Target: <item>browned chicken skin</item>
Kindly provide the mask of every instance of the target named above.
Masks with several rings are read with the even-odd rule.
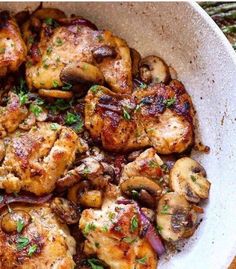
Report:
[[[75,240],[70,234],[67,226],[61,223],[52,212],[48,204],[44,204],[40,206],[27,206],[23,205],[19,206],[11,206],[11,213],[6,211],[2,212],[0,217],[1,221],[0,234],[0,269],[10,269],[14,268],[19,269],[35,269],[42,268],[69,269],[74,268],[75,264],[72,257],[75,253]],[[19,227],[19,220],[22,224],[21,229]]]
[[[54,188],[57,180],[69,167],[74,160],[79,144],[79,138],[70,128],[59,126],[57,130],[52,130],[50,127],[50,123],[40,123],[28,132],[12,138],[6,148],[6,154],[2,165],[0,168],[0,187],[5,189],[9,193],[24,190],[31,192],[37,195],[42,195],[46,193],[50,193]]]
[[[69,64],[84,62],[88,64],[92,64],[98,67],[102,73],[106,81],[113,91],[121,93],[130,93],[132,85],[130,51],[125,41],[115,36],[110,31],[98,31],[86,26],[76,24],[76,18],[71,19],[62,19],[60,23],[66,25],[55,28],[50,36],[45,35],[43,30],[42,30],[40,42],[36,45],[41,55],[37,59],[37,63],[34,62],[34,58],[32,56],[32,66],[28,66],[26,70],[27,81],[30,88],[42,89],[40,88],[48,89],[53,88],[56,80],[58,87],[63,85],[61,78],[61,71]],[[84,71],[89,70],[84,63]],[[107,55],[107,51],[112,53],[108,54]]]
[[[14,72],[18,70],[19,66],[25,61],[27,52],[25,43],[24,43],[18,26],[13,18],[11,18],[8,11],[2,11],[0,14],[0,77],[5,75],[10,72]]]
[[[153,146],[158,153],[165,154],[182,152],[192,145],[194,136],[193,129],[193,108],[191,100],[184,87],[180,82],[175,80],[171,82],[169,86],[162,84],[155,84],[145,89],[135,91],[131,97],[127,95],[118,95],[103,87],[99,86],[93,86],[88,93],[85,99],[85,124],[92,137],[98,141],[101,141],[104,148],[109,150],[118,151],[126,151],[143,148],[149,146]]]

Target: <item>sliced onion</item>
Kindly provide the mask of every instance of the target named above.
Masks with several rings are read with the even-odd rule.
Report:
[[[134,201],[127,199],[123,198],[116,201],[117,204],[124,204],[125,205],[132,204],[136,203]]]
[[[161,239],[157,233],[154,227],[151,223],[149,219],[141,212],[140,211],[140,216],[142,227],[141,233],[148,241],[158,255],[159,256],[160,256],[165,252],[165,248],[163,244]]]
[[[72,25],[77,25],[86,26],[94,30],[98,30],[97,26],[88,20],[87,19],[75,17],[76,18],[63,18],[58,20],[61,25],[69,26]]]
[[[31,196],[25,195],[20,195],[20,194],[17,196],[11,194],[9,194],[4,195],[2,200],[0,203],[0,210],[9,204],[17,202],[21,203],[38,204],[42,204],[50,200],[52,196],[52,194],[49,194],[44,196],[38,197],[39,196],[35,196],[29,195]]]

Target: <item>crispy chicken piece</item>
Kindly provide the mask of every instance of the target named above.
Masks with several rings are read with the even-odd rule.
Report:
[[[37,195],[42,195],[50,192],[54,189],[57,179],[61,177],[67,170],[75,158],[75,154],[80,144],[79,138],[72,129],[58,125],[57,131],[50,128],[50,123],[40,123],[35,127],[34,127],[28,132],[12,138],[6,148],[6,155],[1,167],[0,168],[0,188],[4,188],[9,193],[24,190],[31,192]]]
[[[23,120],[27,117],[28,113],[26,106],[20,104],[20,101],[19,96],[12,92],[10,92],[9,95],[9,100],[6,106],[7,107],[0,107],[0,138],[6,137],[7,133],[11,133],[15,131]]]
[[[50,36],[44,34],[44,30],[42,30],[40,42],[36,45],[40,52],[37,58],[37,64],[32,56],[33,65],[27,67],[26,72],[27,82],[30,89],[34,88],[39,89],[49,89],[54,87],[56,80],[58,88],[63,85],[60,75],[63,68],[69,64],[83,62],[97,66],[103,74],[106,81],[113,91],[121,93],[127,93],[131,92],[132,85],[131,64],[130,51],[125,41],[115,36],[110,31],[100,31],[92,29],[85,25],[76,25],[76,18],[68,19],[63,23],[63,18],[61,22],[66,25],[55,28]],[[86,64],[85,66],[83,71],[86,71]]]
[[[13,18],[11,18],[8,11],[2,11],[0,14],[0,77],[4,76],[8,73],[17,71],[19,67],[25,60],[27,52],[26,46],[23,40],[18,26]]]
[[[193,123],[194,112],[191,100],[184,87],[179,81],[173,80],[168,86],[161,84],[155,84],[145,89],[141,89],[134,92],[131,96],[127,95],[120,95],[113,93],[107,88],[100,86],[93,86],[89,91],[85,99],[85,125],[94,139],[102,142],[103,148],[114,151],[126,151],[144,148],[148,146],[153,146],[159,154],[163,154],[178,153],[182,152],[191,146],[194,138]]]
[[[0,243],[0,268],[9,269],[27,269],[46,268],[69,269],[74,268],[75,264],[73,260],[73,256],[75,253],[75,239],[70,235],[68,227],[60,222],[50,208],[48,204],[44,204],[40,206],[11,206],[12,213],[7,212],[6,210],[1,214]],[[22,226],[18,225],[22,222]]]
[[[138,214],[138,210],[136,204],[128,204],[126,205],[117,203],[113,200],[106,200],[101,210],[87,209],[83,211],[80,221],[79,226],[86,238],[84,249],[85,254],[90,255],[96,254],[99,259],[103,261],[112,269],[118,269],[125,268],[129,269],[140,268],[150,268],[157,269],[157,258],[153,249],[145,238],[140,238],[139,235],[141,221]]]

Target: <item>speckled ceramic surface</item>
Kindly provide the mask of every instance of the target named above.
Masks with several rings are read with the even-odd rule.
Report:
[[[128,41],[129,45],[140,51],[143,56],[151,53],[159,55],[177,70],[179,78],[185,85],[191,95],[196,108],[199,125],[198,130],[202,141],[211,148],[210,154],[193,154],[205,167],[212,184],[209,202],[205,206],[205,213],[202,223],[192,239],[185,246],[182,252],[176,255],[168,261],[162,259],[159,267],[171,269],[226,269],[236,252],[236,142],[236,55],[227,40],[207,14],[197,5],[184,2],[174,3],[88,3],[66,3],[49,3],[44,5],[57,6],[67,12],[81,15],[95,22],[99,28],[108,28]],[[38,4],[20,3],[0,3],[0,7],[16,11],[29,6],[34,6]]]

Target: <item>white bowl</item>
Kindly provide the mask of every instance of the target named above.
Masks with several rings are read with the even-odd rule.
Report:
[[[210,154],[193,154],[205,167],[212,184],[209,202],[205,207],[205,212],[202,222],[194,236],[185,246],[182,252],[176,255],[168,261],[162,259],[159,268],[190,269],[214,269],[227,268],[236,253],[236,155],[236,55],[221,31],[211,19],[196,3],[179,2],[131,3],[90,3],[53,3],[44,4],[60,8],[69,14],[72,13],[80,15],[91,20],[100,28],[106,28],[111,30],[128,41],[129,45],[140,51],[142,55],[157,54],[164,58],[168,64],[172,65],[177,71],[180,80],[184,83],[194,102],[199,123],[200,140],[211,148]],[[27,6],[34,7],[39,4],[22,3],[0,3],[1,8],[9,9],[15,12]]]

